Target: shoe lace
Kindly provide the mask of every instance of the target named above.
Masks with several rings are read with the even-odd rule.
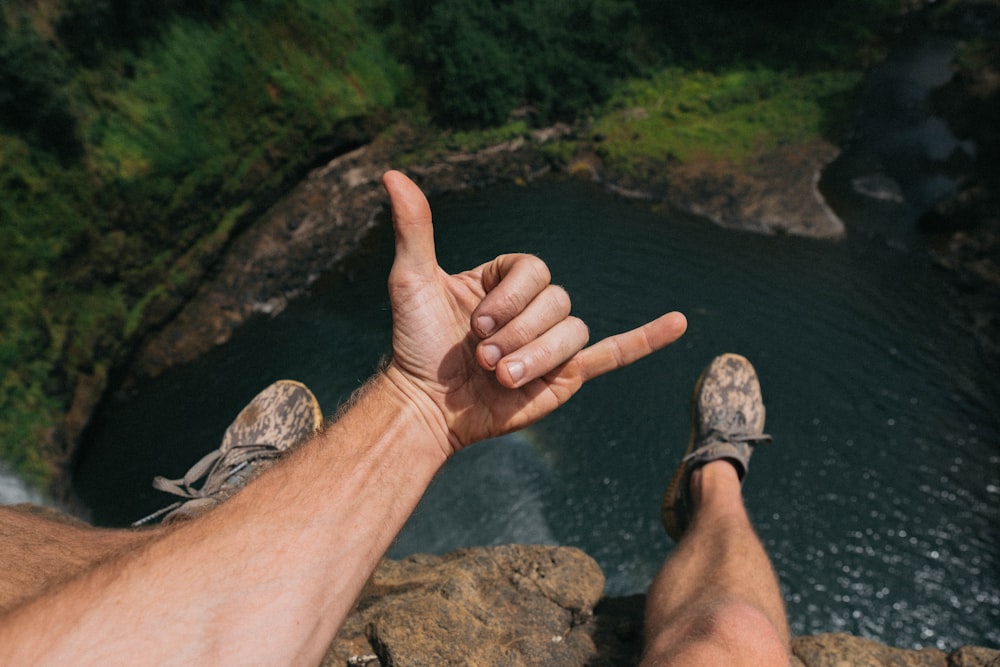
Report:
[[[278,458],[282,452],[277,446],[263,443],[256,444],[235,445],[224,453],[217,449],[209,453],[191,467],[183,477],[176,479],[168,479],[157,475],[151,485],[156,489],[183,498],[133,523],[133,527],[140,526],[177,508],[191,500],[213,497],[220,492],[224,483],[234,475],[258,462]],[[204,477],[205,478],[200,488],[196,488],[195,484]]]
[[[736,415],[727,420],[717,418],[708,424],[708,433],[703,442],[705,443],[699,450],[709,445],[722,442],[734,444],[748,444],[752,446],[770,443],[773,439],[771,435],[763,433],[753,433],[748,430],[745,416],[741,413],[737,413]],[[688,459],[696,453],[692,452]]]
[[[721,431],[714,431],[713,435],[719,440],[732,443],[747,443],[755,446],[759,444],[765,444],[771,442],[773,439],[771,435],[762,433],[760,434],[752,434],[743,432]]]

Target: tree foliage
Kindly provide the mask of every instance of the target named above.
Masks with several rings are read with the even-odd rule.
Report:
[[[396,25],[400,56],[412,64],[426,89],[430,107],[440,121],[455,124],[489,124],[505,120],[513,109],[527,106],[542,120],[571,117],[606,94],[615,77],[627,72],[632,61],[629,44],[636,25],[636,11],[630,0],[489,0],[474,3],[461,0],[388,0],[382,9]]]
[[[760,66],[803,71],[816,66],[836,67],[856,58],[859,45],[869,38],[881,19],[899,10],[901,0],[846,0],[834,3],[817,0],[763,0],[751,3],[738,0],[532,0],[382,0],[374,12],[375,22],[390,26],[399,56],[415,69],[430,110],[441,124],[484,125],[503,121],[518,107],[530,107],[540,121],[571,117],[606,97],[614,79],[665,66],[710,68],[724,66]]]
[[[899,12],[903,3],[899,0],[841,0],[837,2],[818,0],[707,0],[668,2],[661,0],[635,0],[649,49],[665,59],[665,64],[704,67],[762,65],[767,67],[803,70],[816,67],[849,66],[857,59],[859,49],[885,18]]]
[[[29,26],[25,16],[19,15],[12,21],[0,21],[0,130],[22,136],[34,144],[64,156],[71,156],[79,151],[80,144],[65,87],[70,79],[63,54],[45,42],[39,34]]]
[[[81,377],[99,375],[121,362],[138,334],[169,313],[192,288],[209,261],[238,229],[334,147],[350,146],[364,136],[366,118],[394,105],[401,70],[375,31],[362,21],[353,0],[220,0],[213,2],[147,2],[143,0],[14,0],[0,6],[0,443],[0,459],[36,481],[50,479],[60,452],[38,453],[52,439]]]

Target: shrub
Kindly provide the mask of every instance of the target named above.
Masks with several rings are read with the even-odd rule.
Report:
[[[81,148],[76,129],[76,124],[65,89],[69,79],[62,54],[47,44],[29,24],[26,16],[20,15],[13,21],[0,20],[0,129],[23,136],[34,144],[68,158],[77,154]]]
[[[427,91],[428,103],[438,120],[446,124],[493,124],[505,120],[515,108],[528,105],[541,120],[570,117],[606,95],[615,76],[629,70],[631,59],[629,46],[636,22],[633,4],[626,0],[490,0],[472,3],[461,0],[438,0],[429,3],[416,0],[388,0],[383,7],[395,25],[401,57],[412,64]]]

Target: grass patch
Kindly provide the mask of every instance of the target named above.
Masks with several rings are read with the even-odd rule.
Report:
[[[758,68],[750,69],[735,68],[717,72],[695,71],[667,68],[646,79],[634,79],[625,83],[613,94],[604,111],[593,124],[593,133],[600,137],[599,151],[610,168],[627,174],[635,161],[686,162],[699,158],[725,159],[738,164],[759,151],[831,133],[833,125],[833,110],[839,110],[859,81],[861,74],[854,72],[821,72],[809,74],[793,74]]]
[[[525,137],[531,132],[531,125],[521,118],[500,125],[478,130],[461,130],[425,131],[417,142],[418,146],[398,156],[395,163],[400,169],[410,165],[430,162],[444,155],[460,152],[472,153],[495,145]]]

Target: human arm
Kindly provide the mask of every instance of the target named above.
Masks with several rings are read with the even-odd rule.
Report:
[[[0,663],[13,664],[148,662],[152,663],[293,664],[317,662],[370,574],[441,465],[452,452],[479,439],[514,430],[540,418],[570,397],[583,382],[667,344],[683,332],[683,318],[673,315],[586,349],[586,328],[569,314],[568,297],[550,284],[546,269],[535,257],[508,255],[456,276],[448,276],[436,265],[429,209],[420,191],[401,174],[389,173],[384,180],[392,202],[398,251],[389,283],[394,316],[393,359],[370,383],[343,417],[216,510],[157,536],[140,549],[123,553],[0,620]],[[477,324],[483,316],[496,322],[495,333],[487,336]],[[525,370],[518,382],[509,373],[516,362]],[[488,356],[489,345],[499,346],[500,362]]]

